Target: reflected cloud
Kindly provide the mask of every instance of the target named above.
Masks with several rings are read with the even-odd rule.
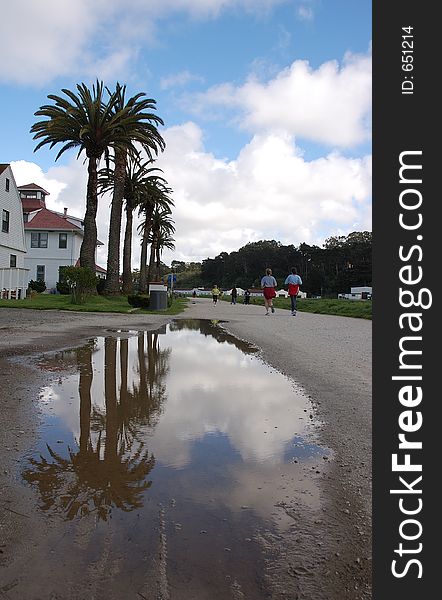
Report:
[[[211,321],[174,321],[156,332],[111,331],[112,335],[90,341],[84,347],[43,356],[38,362],[40,368],[59,375],[57,380],[41,392],[41,407],[45,417],[38,451],[29,458],[22,477],[39,490],[42,510],[55,510],[67,519],[94,514],[100,520],[107,520],[114,508],[128,512],[142,507],[148,490],[158,480],[175,478],[183,493],[197,501],[215,493],[218,502],[233,510],[240,504],[249,504],[255,495],[256,483],[268,480],[267,493],[260,494],[262,501],[255,509],[263,516],[278,486],[281,468],[294,470],[290,460],[296,453],[294,442],[302,444],[303,436],[311,431],[307,399],[290,380],[268,367],[256,353],[256,348],[231,336]],[[317,446],[304,447],[302,460],[309,460],[315,453]]]

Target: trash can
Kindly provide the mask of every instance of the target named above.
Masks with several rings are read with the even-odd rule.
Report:
[[[159,284],[149,284],[149,310],[163,310],[167,309],[167,286]]]

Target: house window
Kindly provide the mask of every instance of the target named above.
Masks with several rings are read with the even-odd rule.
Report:
[[[48,246],[48,233],[42,233],[32,232],[31,235],[31,248],[47,248]]]
[[[6,178],[5,181],[5,191],[8,192],[9,192],[10,188],[10,182],[9,178]]]
[[[36,280],[39,281],[44,281],[45,279],[45,266],[43,265],[37,265],[36,276]]]
[[[12,268],[16,268],[17,264],[17,256],[13,254],[11,254],[10,257],[10,267]]]
[[[67,233],[60,233],[59,236],[59,248],[67,249]]]
[[[24,223],[27,223],[29,218],[29,213],[23,213],[23,219]]]
[[[9,232],[9,225],[10,215],[9,211],[5,210],[2,210],[2,232],[7,233]]]

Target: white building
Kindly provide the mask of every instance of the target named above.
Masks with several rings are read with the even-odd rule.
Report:
[[[26,249],[23,219],[20,197],[11,168],[9,164],[0,164],[0,211],[1,215],[0,238],[0,298],[25,298],[29,280],[29,274],[25,264]]]
[[[358,286],[356,287],[351,287],[350,293],[342,293],[338,294],[338,299],[362,300],[372,299],[372,286]]]
[[[243,296],[245,291],[244,289],[240,287],[236,287],[237,292],[237,296]],[[231,296],[232,291],[232,287],[231,289],[225,291],[225,295],[226,294],[230,296]]]
[[[27,253],[24,265],[29,269],[30,279],[44,281],[48,290],[56,290],[56,285],[59,280],[59,268],[65,266],[74,266],[78,264],[84,232],[84,224],[82,219],[67,214],[67,208],[64,209],[64,213],[59,213],[46,208],[45,199],[49,193],[38,185],[33,183],[18,187],[22,203]],[[105,275],[105,270],[96,265],[97,275],[101,276]],[[98,240],[97,245],[103,245]]]

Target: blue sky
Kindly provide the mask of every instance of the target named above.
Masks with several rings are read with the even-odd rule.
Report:
[[[54,163],[56,152],[46,149],[33,153],[35,145],[29,132],[36,111],[49,93],[60,94],[62,88],[73,89],[78,82],[92,83],[97,77],[112,87],[117,80],[128,85],[129,92],[142,91],[157,101],[157,111],[166,124],[162,131],[168,146],[158,162],[175,193],[176,251],[165,259],[200,260],[223,251],[232,251],[250,241],[275,238],[285,243],[321,243],[326,237],[371,228],[371,2],[362,0],[199,0],[60,0],[18,0],[1,9],[9,30],[0,38],[0,79],[1,115],[0,162],[11,162],[18,185],[35,182],[49,190],[48,208],[68,208],[72,214],[83,215],[86,179],[84,165],[69,153]],[[108,224],[108,200],[103,198],[99,211],[99,236],[105,241]],[[139,241],[134,239],[135,261],[139,251]],[[98,258],[105,264],[106,246]]]

